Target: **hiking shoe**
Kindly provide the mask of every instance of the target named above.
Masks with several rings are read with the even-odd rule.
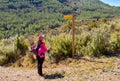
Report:
[[[44,75],[42,74],[38,74],[42,77],[44,77]]]

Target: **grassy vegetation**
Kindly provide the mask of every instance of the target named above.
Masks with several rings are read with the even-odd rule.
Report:
[[[108,19],[92,20],[88,20],[78,21],[76,25],[75,44],[75,54],[82,56],[99,57],[108,54],[116,53],[120,51],[120,27],[119,22],[120,20],[117,18],[111,18],[113,19]],[[0,48],[0,65],[3,65],[9,63],[16,62],[17,60],[18,66],[27,66],[22,63],[23,62],[25,61],[31,62],[26,64],[30,65],[32,67],[30,64],[33,64],[35,61],[31,55],[29,57],[30,52],[28,52],[31,44],[32,44],[31,41],[35,41],[35,37],[36,38],[36,40],[39,33],[32,38],[29,36],[24,37],[22,36],[18,37],[18,36],[13,38],[7,39],[1,39],[0,42],[1,47]],[[47,30],[43,31],[44,35],[46,32],[46,39],[45,41],[48,47],[50,44],[52,47],[52,55],[54,59],[54,62],[58,62],[68,57],[71,57],[71,53],[72,49],[71,44],[72,46],[71,33],[71,27],[68,27],[70,31],[62,31],[61,28],[53,29],[48,32]],[[94,24],[95,22],[97,26],[92,26],[91,28],[91,24]],[[72,25],[63,25],[62,28],[64,28],[63,26],[67,27]],[[21,62],[19,61],[23,61]],[[31,58],[31,61],[30,60]]]
[[[22,37],[18,37],[7,39],[2,39],[0,42],[0,46],[1,44],[0,49],[0,65],[2,65],[14,62],[19,59],[23,56],[27,54],[25,52],[27,51],[29,44],[28,46],[28,42],[26,42],[26,39],[21,36]]]
[[[52,53],[54,58],[56,62],[60,62],[59,61],[64,59],[69,56],[70,58],[72,51],[72,46],[71,48],[72,42],[72,41],[71,37],[72,39],[71,35],[67,34],[69,35],[67,35],[63,33],[64,34],[61,34],[57,36],[52,36],[52,38],[48,39],[51,41],[52,49]]]
[[[41,31],[45,29],[52,28],[52,29],[58,27],[62,25],[64,21],[63,16],[63,15],[68,14],[74,13],[76,15],[76,19],[81,19],[98,18],[98,19],[102,17],[109,18],[117,16],[120,16],[120,8],[118,7],[114,7],[107,5],[103,3],[98,0],[61,0],[23,0],[0,0],[0,33],[0,37],[9,38],[10,36],[14,36],[17,34],[23,35],[34,34],[37,32]],[[92,24],[91,23],[91,27],[97,24],[94,24],[96,23]]]

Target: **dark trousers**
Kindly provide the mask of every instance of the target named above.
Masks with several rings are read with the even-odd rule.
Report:
[[[40,58],[38,55],[37,57],[38,69],[38,73],[39,75],[43,75],[42,71],[42,67],[44,60],[44,58]]]

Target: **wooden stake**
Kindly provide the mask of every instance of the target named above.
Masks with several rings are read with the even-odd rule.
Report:
[[[74,35],[75,31],[75,19],[73,14],[72,23],[72,57],[74,57],[74,56],[75,51],[74,53],[75,44],[74,46],[75,42],[74,44],[75,33]]]
[[[67,19],[72,20],[72,57],[74,57],[74,50],[75,46],[74,43],[75,33],[74,35],[75,29],[75,17],[72,13],[72,15],[66,15],[65,14],[64,19]]]

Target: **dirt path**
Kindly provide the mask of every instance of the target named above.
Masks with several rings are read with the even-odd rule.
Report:
[[[38,76],[36,73],[36,70],[26,70],[14,69],[8,68],[0,67],[0,81],[41,81],[44,79],[39,77]]]
[[[107,58],[105,59],[95,59],[95,61],[89,62],[91,61],[83,60],[84,59],[78,60],[79,61],[73,60],[72,63],[70,59],[68,63],[66,67],[66,65],[60,65],[55,68],[53,68],[52,73],[52,75],[50,69],[48,68],[44,68],[43,70],[45,74],[45,78],[38,76],[36,69],[17,69],[2,67],[0,67],[0,81],[120,81],[120,58]]]

